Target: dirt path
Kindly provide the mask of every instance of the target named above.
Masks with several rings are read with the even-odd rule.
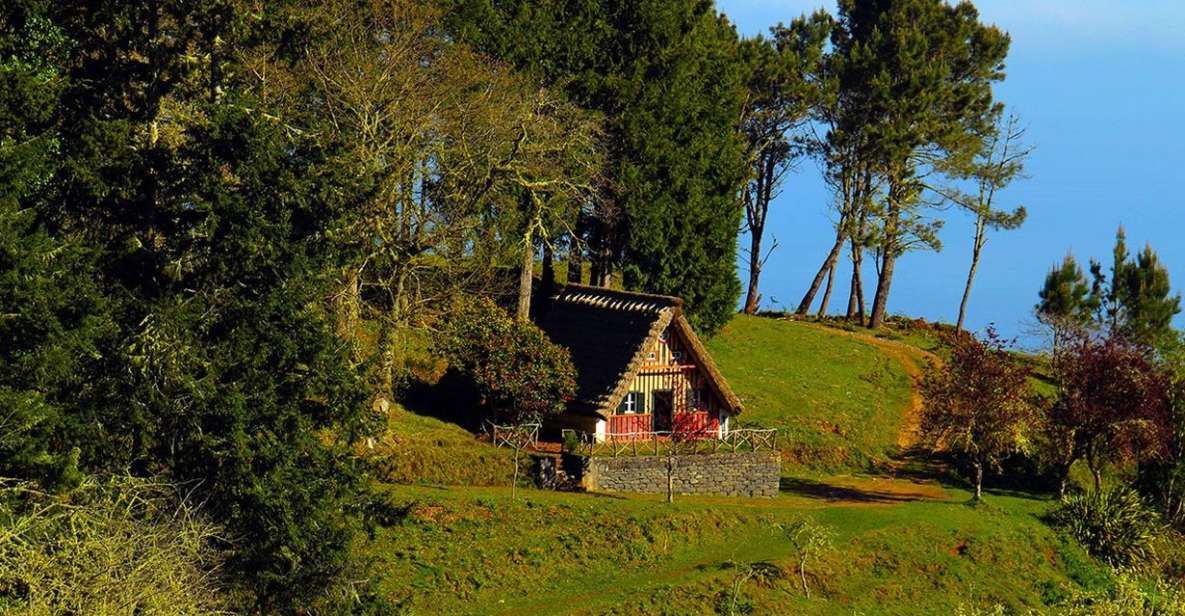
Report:
[[[942,363],[937,355],[902,342],[881,338],[868,333],[850,331],[803,321],[805,325],[837,335],[846,336],[877,347],[900,364],[911,380],[911,400],[903,415],[902,426],[896,443],[904,450],[908,450],[918,443],[920,436],[920,419],[923,401],[918,382],[921,379],[926,362]]]

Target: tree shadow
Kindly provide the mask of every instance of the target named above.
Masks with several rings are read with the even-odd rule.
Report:
[[[482,430],[486,415],[479,395],[471,380],[451,368],[436,383],[431,383],[415,380],[406,386],[399,398],[405,409],[416,414],[435,418],[461,427],[476,434]]]
[[[915,489],[902,489],[898,483],[895,489],[881,489],[874,487],[857,486],[800,478],[791,478],[783,477],[780,481],[780,491],[803,497],[834,502],[846,502],[870,504],[895,504],[928,500],[938,500],[939,496],[933,490]]]

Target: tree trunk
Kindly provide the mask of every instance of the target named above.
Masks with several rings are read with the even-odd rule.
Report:
[[[834,285],[835,272],[838,259],[833,261],[828,272],[827,281],[824,293],[817,316],[821,318],[826,316]]]
[[[577,237],[572,237],[568,253],[567,272],[566,279],[568,283],[581,284],[583,271],[583,250],[579,243]]]
[[[800,315],[805,315],[810,309],[810,307],[823,282],[824,278],[831,269],[838,258],[843,246],[844,240],[844,234],[842,230],[843,224],[841,220],[836,236],[836,240],[822,265],[815,276],[807,292],[798,306],[796,313]]]
[[[516,317],[521,323],[529,321],[533,276],[534,254],[534,247],[532,239],[532,234],[529,230],[525,235],[519,283]]]
[[[868,326],[871,330],[878,328],[884,323],[886,312],[886,305],[890,290],[896,259],[896,251],[890,246],[886,246],[882,259],[882,265],[874,297],[874,301]]]
[[[975,469],[975,494],[974,499],[977,503],[982,500],[983,467],[983,466],[980,462],[974,465]]]
[[[956,329],[960,333],[963,329],[969,297],[972,287],[974,277],[976,273],[983,245],[984,233],[985,229],[982,217],[977,218],[976,232],[974,241],[972,259],[960,305]]]
[[[744,307],[744,313],[752,315],[758,311],[760,301],[759,286],[759,279],[761,271],[761,260],[760,256],[761,244],[761,234],[751,230],[750,235],[750,248],[749,281],[747,295]]]
[[[865,315],[865,303],[862,284],[862,269],[863,249],[853,237],[851,244],[851,259],[853,268],[851,282],[849,300],[846,317],[850,321],[856,321],[860,326],[864,325]]]
[[[541,289],[542,293],[541,297],[550,297],[556,286],[556,281],[554,263],[554,252],[550,242],[544,242],[541,278]]]
[[[672,456],[668,456],[667,463],[667,503],[673,503],[673,468],[674,464]]]

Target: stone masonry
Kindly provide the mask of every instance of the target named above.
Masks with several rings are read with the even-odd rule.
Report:
[[[680,495],[699,494],[756,497],[773,497],[778,494],[781,469],[781,459],[777,452],[750,452],[676,456],[674,460],[673,483],[675,493]],[[582,482],[584,488],[590,491],[652,493],[667,493],[667,458],[662,456],[638,456],[634,457],[595,457],[586,459]]]

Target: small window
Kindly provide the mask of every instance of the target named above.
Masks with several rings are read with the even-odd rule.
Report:
[[[678,350],[672,350],[671,355],[672,361],[676,362],[682,359],[683,355],[682,351]]]
[[[652,361],[656,359],[656,354],[654,351],[650,351],[647,356],[647,360],[651,360]]]
[[[660,334],[660,340],[666,343],[669,339],[669,329],[664,329]]]
[[[688,390],[688,395],[687,400],[689,408],[695,410],[706,410],[707,408],[709,399],[706,390],[702,388],[693,388]]]
[[[635,414],[644,412],[642,403],[643,397],[641,392],[629,392],[624,397],[618,408],[618,414]]]

